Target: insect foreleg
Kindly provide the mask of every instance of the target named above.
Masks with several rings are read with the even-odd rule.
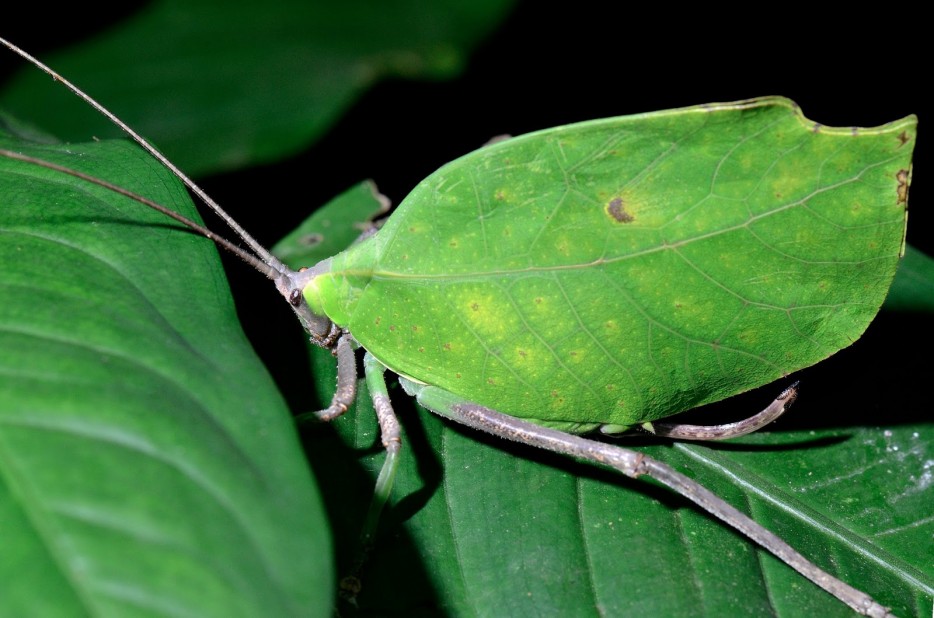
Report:
[[[759,430],[775,420],[785,412],[795,400],[797,396],[797,381],[781,393],[773,402],[759,413],[738,422],[712,426],[680,424],[644,423],[642,428],[656,435],[681,440],[723,440],[739,437]]]
[[[357,377],[356,362],[351,335],[345,332],[340,335],[335,345],[335,354],[337,361],[337,385],[330,404],[327,408],[317,411],[307,412],[297,416],[296,420],[300,422],[309,420],[330,421],[344,414],[354,402],[356,397]]]
[[[869,596],[834,577],[808,560],[784,541],[698,483],[667,465],[635,451],[569,434],[506,415],[477,404],[466,402],[460,397],[440,388],[415,383],[400,377],[403,388],[421,404],[441,416],[500,437],[616,469],[629,477],[650,476],[750,538],[804,576],[860,614],[880,618],[892,616],[887,609]]]

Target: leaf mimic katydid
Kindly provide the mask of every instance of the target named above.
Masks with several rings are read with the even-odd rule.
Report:
[[[366,349],[364,367],[389,454],[377,487],[374,513],[388,496],[400,438],[382,375],[387,368],[398,374],[405,389],[432,411],[496,435],[613,467],[632,477],[649,474],[749,536],[860,613],[886,616],[885,608],[812,565],[780,539],[678,472],[638,453],[573,435],[601,427],[640,425],[763,384],[825,358],[859,337],[879,308],[901,255],[915,121],[913,117],[874,129],[833,129],[809,123],[788,99],[768,98],[597,121],[547,130],[492,145],[445,166],[417,186],[378,232],[338,255],[301,272],[291,271],[256,243],[186,177],[116,118],[110,117],[208,203],[249,244],[259,259],[243,256],[276,283],[315,343],[335,351],[339,381],[331,406],[313,416],[327,420],[342,414],[356,397],[355,347]],[[755,429],[783,411],[794,391],[786,391],[744,430]],[[675,425],[662,431],[687,437],[707,431]],[[36,159],[5,150],[4,156],[46,166]],[[85,180],[116,191],[116,187],[82,175]],[[183,220],[216,241],[212,233]]]

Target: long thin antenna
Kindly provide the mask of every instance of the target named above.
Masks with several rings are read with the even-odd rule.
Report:
[[[87,182],[92,183],[141,203],[181,223],[211,240],[229,252],[237,256],[272,280],[277,280],[281,273],[252,254],[235,245],[225,238],[190,219],[164,206],[109,182],[70,168],[12,151],[0,148],[0,156],[28,163],[73,176]]]
[[[261,261],[280,274],[286,274],[293,271],[269,252],[244,229],[205,192],[177,167],[129,126],[98,102],[52,69],[31,55],[0,36],[0,43],[36,66],[66,87],[121,129],[132,139],[174,174],[211,209],[245,242]],[[220,237],[214,236],[212,240]]]

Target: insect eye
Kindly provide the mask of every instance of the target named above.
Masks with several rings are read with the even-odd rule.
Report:
[[[292,306],[297,307],[301,305],[302,299],[302,294],[300,290],[296,289],[291,292],[289,297],[289,301]]]

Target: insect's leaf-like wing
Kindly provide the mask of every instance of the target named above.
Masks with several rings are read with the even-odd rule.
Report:
[[[315,281],[324,310],[390,369],[514,416],[568,425],[633,424],[658,419],[754,388],[825,359],[859,338],[882,305],[902,253],[916,117],[860,130],[824,127],[807,120],[792,102],[777,96],[578,123],[520,136],[470,153],[437,170],[412,190],[377,235],[333,258],[329,272]]]
[[[0,507],[3,531],[0,552],[0,615],[325,615],[332,597],[329,542],[317,491],[308,473],[284,402],[242,335],[214,245],[135,202],[72,176],[0,157]],[[32,146],[4,134],[1,146],[99,176],[197,218],[181,186],[139,149],[123,141],[63,146]]]

